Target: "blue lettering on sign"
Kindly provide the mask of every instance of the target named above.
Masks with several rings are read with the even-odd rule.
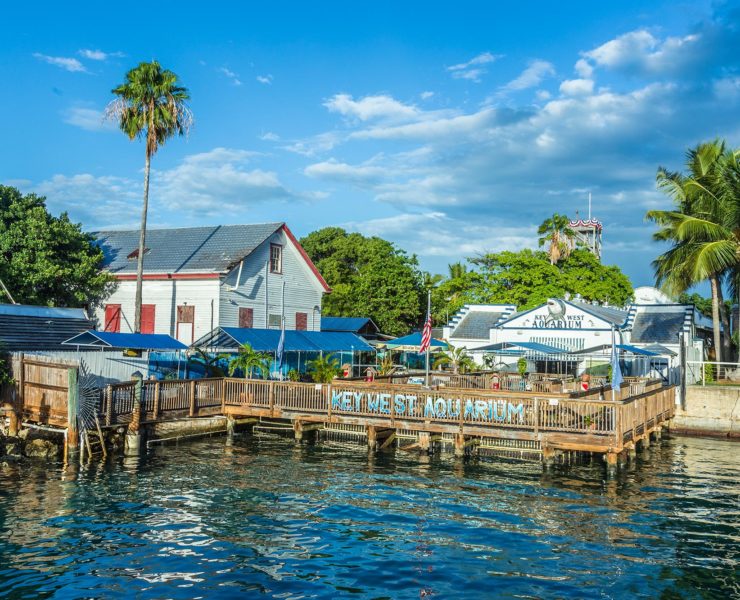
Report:
[[[459,419],[461,412],[465,420],[484,422],[492,422],[525,423],[524,404],[515,404],[498,399],[468,399],[425,396],[423,408],[423,419]],[[366,412],[378,414],[391,414],[391,410],[397,416],[422,416],[416,414],[416,404],[419,396],[413,395],[348,391],[332,391],[331,402],[332,410],[361,413]],[[363,409],[363,399],[366,399],[366,407]]]

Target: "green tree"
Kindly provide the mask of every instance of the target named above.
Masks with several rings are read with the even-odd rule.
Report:
[[[314,359],[307,362],[308,371],[311,375],[313,381],[317,383],[329,383],[342,372],[338,359],[332,354],[326,355],[321,355]]]
[[[727,150],[723,141],[703,143],[687,152],[686,173],[672,172],[660,167],[657,174],[657,186],[674,200],[674,211],[649,211],[646,216],[660,227],[654,235],[654,240],[671,243],[671,248],[653,262],[657,284],[674,296],[703,281],[709,281],[712,294],[712,313],[716,360],[729,359],[731,352],[730,335],[721,336],[721,328],[729,332],[729,318],[725,309],[722,288],[723,280],[727,279],[736,294],[740,263],[740,170],[738,163],[740,153]]]
[[[423,292],[423,279],[415,256],[410,256],[390,242],[376,237],[366,237],[358,233],[349,233],[338,227],[329,227],[314,232],[301,240],[301,244],[333,290],[324,300],[323,313],[328,316],[363,316],[372,318],[384,333],[392,335],[402,335],[419,325],[425,310],[426,299]]]
[[[245,373],[245,377],[251,379],[255,369],[259,370],[263,377],[268,371],[268,367],[271,357],[268,353],[259,352],[254,350],[250,344],[246,343],[240,346],[238,354],[230,360],[228,370],[231,377],[239,369]]]
[[[470,292],[475,286],[478,274],[468,270],[467,266],[459,262],[448,265],[449,276],[436,286],[432,291],[432,311],[434,323],[438,324],[447,323],[450,319],[466,302],[470,302]]]
[[[570,254],[573,248],[574,231],[569,226],[570,221],[567,216],[556,213],[541,224],[538,229],[540,248],[548,243],[548,253],[551,265],[555,265],[559,262],[561,258],[567,258]]]
[[[108,294],[115,284],[111,276],[101,270],[104,258],[102,250],[94,243],[94,237],[82,231],[80,224],[72,223],[65,212],[58,217],[51,216],[46,207],[45,198],[31,194],[24,195],[14,187],[0,186],[0,277],[17,303],[67,307],[93,306]]]
[[[125,77],[125,82],[111,91],[118,98],[109,105],[107,112],[110,117],[116,119],[120,128],[130,139],[143,138],[145,142],[145,158],[144,189],[139,244],[137,256],[137,276],[136,283],[134,332],[141,332],[142,287],[149,191],[150,169],[151,158],[170,137],[187,133],[192,122],[192,115],[184,102],[190,98],[187,89],[179,84],[177,74],[162,68],[156,60],[149,63],[143,62],[128,72]]]
[[[221,361],[229,359],[231,355],[227,353],[213,354],[201,348],[195,347],[193,353],[188,359],[188,362],[202,366],[206,377],[225,377],[225,372],[221,365]]]
[[[449,366],[452,370],[454,374],[463,373],[467,372],[475,368],[475,363],[465,347],[460,347],[456,348],[451,348],[447,351],[436,354],[433,363],[433,368],[438,368],[444,366]]]

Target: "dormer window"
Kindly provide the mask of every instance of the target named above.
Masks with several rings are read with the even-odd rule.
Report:
[[[139,252],[138,248],[137,248],[127,255],[128,260],[134,260],[138,258]],[[149,248],[145,247],[144,251],[144,255],[146,255],[150,252]]]
[[[282,274],[282,246],[278,244],[270,244],[270,272],[277,274]]]

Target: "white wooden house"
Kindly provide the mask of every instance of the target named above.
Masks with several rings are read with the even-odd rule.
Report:
[[[145,250],[141,332],[168,334],[189,345],[218,327],[280,328],[283,314],[286,329],[320,331],[322,295],[331,290],[285,223],[260,224],[148,230]],[[100,231],[95,236],[105,255],[105,267],[118,281],[117,288],[95,313],[99,329],[117,332],[133,332],[139,231]]]

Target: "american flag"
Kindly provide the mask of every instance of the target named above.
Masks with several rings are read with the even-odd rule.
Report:
[[[427,319],[424,325],[422,333],[420,349],[420,353],[423,353],[429,350],[431,342],[432,334],[432,327],[431,314],[428,313]]]

